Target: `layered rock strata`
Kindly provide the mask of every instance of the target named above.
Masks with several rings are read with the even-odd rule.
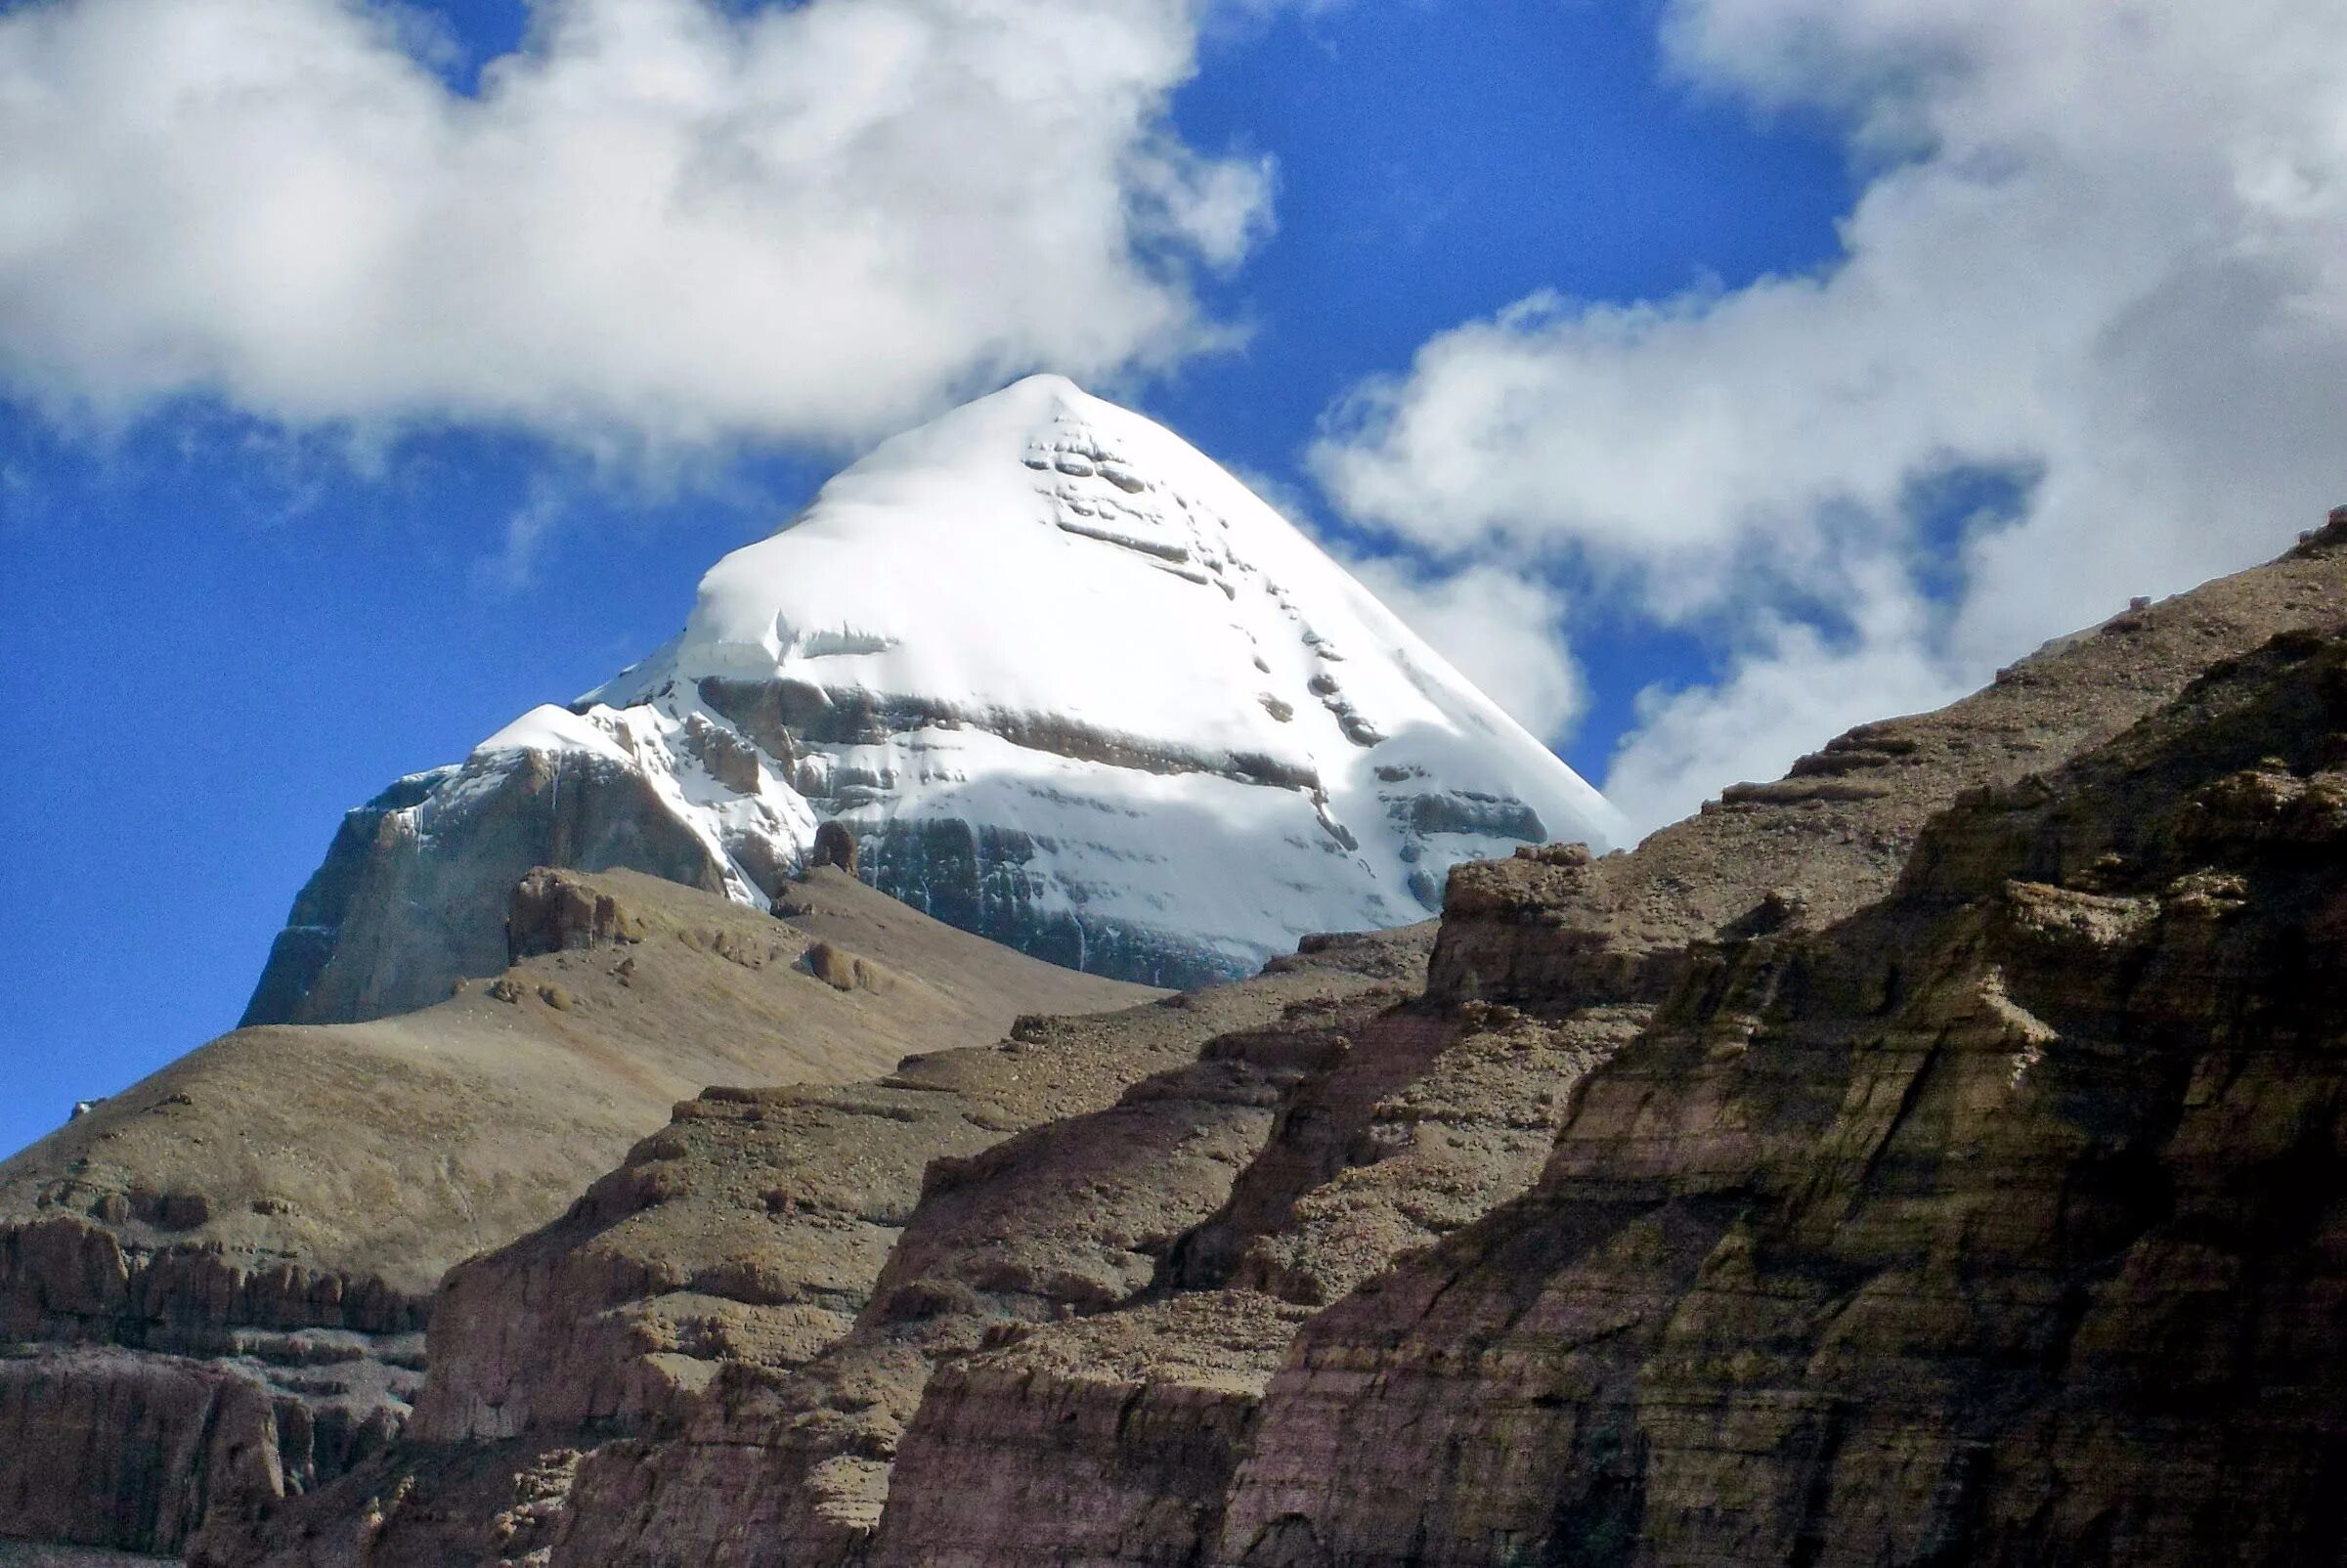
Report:
[[[2347,1379],[2337,1328],[2347,1283],[2347,1030],[2331,1001],[2347,979],[2347,640],[2295,633],[2218,671],[2121,739],[2055,775],[1967,797],[1930,828],[1893,894],[1816,935],[1763,936],[1705,949],[1647,1035],[1589,1077],[1537,1191],[1315,1320],[1273,1383],[1214,1555],[1226,1563],[2148,1563],[2330,1560],[2347,1520]]]
[[[1452,1043],[1434,1050],[1369,1052],[1294,1093],[1271,1145],[1239,1182],[1227,1210],[1176,1245],[1164,1283],[1178,1289],[1227,1286],[1204,1312],[1177,1293],[1146,1309],[1152,1401],[1186,1391],[1219,1410],[1218,1426],[1242,1423],[1285,1348],[1278,1330],[1222,1336],[1220,1323],[1288,1321],[1263,1315],[1289,1302],[1318,1305],[1356,1287],[1374,1292],[1385,1266],[1522,1192],[1543,1158],[1460,1157],[1474,1114],[1456,1084],[1494,1085],[1527,1127],[1571,1099],[1578,1073],[1630,1040],[1718,943],[1807,930],[1883,893],[1929,814],[1986,779],[2012,779],[2104,736],[2176,691],[2202,660],[2221,661],[2281,627],[2347,613],[2339,554],[2347,528],[2338,522],[2282,561],[2053,645],[1978,696],[1940,713],[1869,726],[1826,748],[1835,767],[1805,762],[1785,788],[1748,788],[1625,855],[1594,860],[1564,847],[1457,870],[1437,949],[1432,1015],[1453,1020]],[[1047,1412],[1110,1432],[1129,1430],[1115,1416],[1136,1398],[1130,1353],[1084,1374],[1089,1346],[1119,1338],[1106,1320],[1053,1328],[964,1363],[936,1386],[950,1401],[916,1420],[896,1468],[890,1512],[933,1521],[941,1499],[994,1471],[984,1457],[996,1441],[1023,1452]],[[950,1541],[953,1562],[1195,1560],[1218,1550],[1219,1509],[1195,1509],[1194,1527],[1147,1543],[1098,1526],[1154,1484],[1177,1496],[1214,1491],[1195,1466],[1175,1477],[1151,1459],[1163,1442],[1144,1435],[1138,1447],[1039,1452],[1036,1474],[998,1477],[995,1488],[1054,1488],[1052,1507],[967,1510]],[[1389,1433],[1396,1470],[1385,1478],[1397,1500],[1411,1496],[1412,1441]],[[1413,1106],[1445,1129],[1443,1139],[1396,1137]],[[942,1538],[890,1523],[881,1535],[889,1551]],[[1193,1466],[1243,1451],[1252,1437],[1191,1451]],[[1860,786],[1821,792],[1803,780],[1871,772]],[[1416,1528],[1387,1519],[1383,1550]]]
[[[1933,713],[1865,723],[1797,762],[1784,780],[1732,786],[1698,814],[1647,838],[1634,854],[1585,861],[1566,848],[1464,867],[1451,882],[1429,987],[1438,998],[1525,1001],[1550,1010],[1582,1000],[1660,1000],[1685,973],[1681,956],[1693,939],[1834,921],[1879,895],[1901,865],[1923,823],[1966,791],[2044,770],[2118,734],[2217,661],[2241,654],[2286,628],[2322,626],[2347,612],[2340,560],[2341,525],[2334,521],[2281,560],[2118,615],[2012,665],[1981,692]]]
[[[406,1419],[421,1379],[432,1289],[448,1265],[557,1216],[576,1192],[708,1080],[844,1081],[875,1072],[916,1045],[993,1039],[1025,1010],[1115,1005],[1152,993],[1043,965],[928,920],[830,869],[785,890],[783,920],[643,876],[538,872],[509,892],[507,972],[425,1012],[359,1026],[241,1029],[184,1059],[0,1166],[0,1534],[176,1551],[198,1521],[231,1502],[253,1510],[323,1484],[382,1446]],[[815,948],[862,969],[868,984],[845,991],[808,970]]]
[[[435,1373],[418,1406],[415,1434],[438,1443],[473,1439],[479,1469],[453,1468],[412,1446],[253,1531],[227,1526],[199,1541],[196,1560],[326,1564],[352,1547],[347,1518],[373,1509],[384,1519],[363,1547],[369,1563],[426,1562],[483,1546],[497,1519],[471,1499],[494,1498],[519,1454],[590,1451],[573,1465],[544,1542],[556,1561],[724,1562],[761,1550],[761,1535],[830,1541],[843,1552],[870,1532],[892,1448],[936,1358],[977,1348],[990,1328],[1117,1302],[1152,1280],[1156,1252],[1212,1209],[1268,1126],[1279,1081],[1328,1040],[1332,1020],[1386,1008],[1421,983],[1430,928],[1328,944],[1259,979],[1108,1016],[1022,1019],[996,1047],[919,1054],[861,1086],[714,1092],[686,1105],[558,1223],[451,1274],[433,1319]],[[1026,1241],[1045,1210],[1063,1216],[1067,1230]],[[1090,1150],[1098,1180],[1070,1176],[1076,1150]],[[1189,1184],[1167,1183],[1161,1154]],[[993,1218],[965,1224],[973,1204]]]

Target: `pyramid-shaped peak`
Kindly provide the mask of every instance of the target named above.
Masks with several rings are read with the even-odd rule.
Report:
[[[1030,374],[1011,383],[992,396],[1011,396],[1051,400],[1069,408],[1079,410],[1087,403],[1104,403],[1072,379],[1059,372],[1044,371]]]
[[[1195,447],[1148,418],[1047,374],[1024,378],[883,444],[827,484],[790,525],[714,565],[677,640],[594,694],[503,730],[427,793],[417,844],[539,780],[552,753],[580,778],[523,812],[587,811],[611,789],[614,816],[532,827],[595,858],[721,886],[746,902],[769,899],[829,822],[852,832],[875,883],[938,917],[1080,969],[1175,984],[1250,970],[1308,933],[1403,925],[1434,910],[1450,865],[1555,838],[1610,848],[1629,836],[1614,808],[1374,600],[1313,542]],[[425,968],[413,984],[444,994],[450,976]],[[501,911],[502,888],[479,891],[481,908]]]
[[[828,691],[852,690],[918,711],[1109,735],[1152,757],[1253,758],[1265,775],[1311,779],[1326,793],[1382,744],[1442,752],[1457,788],[1524,800],[1549,834],[1608,846],[1624,839],[1620,818],[1607,804],[1392,616],[1306,536],[1193,445],[1146,416],[1086,393],[1062,375],[1028,376],[888,442],[831,481],[788,528],[720,561],[705,578],[688,629],[662,676],[795,682]],[[1387,752],[1377,759],[1388,769],[1422,765]]]

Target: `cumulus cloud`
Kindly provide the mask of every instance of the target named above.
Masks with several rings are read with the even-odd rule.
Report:
[[[815,0],[745,11],[705,0],[536,0],[528,44],[486,67],[473,95],[447,86],[401,11],[357,0],[55,0],[0,16],[0,389],[115,414],[193,391],[287,423],[484,420],[578,439],[694,445],[738,436],[849,442],[900,425],[948,396],[1038,364],[1095,376],[1165,361],[1217,340],[1190,286],[1197,269],[1234,265],[1268,223],[1268,168],[1186,147],[1165,122],[1167,98],[1193,70],[1198,0]]]
[[[1754,614],[1727,668],[1717,681],[1684,689],[1651,688],[1638,698],[1637,727],[1619,753],[1606,780],[1610,798],[1636,806],[1633,820],[1648,829],[1686,815],[1727,781],[1776,778],[1798,752],[1861,722],[1938,706],[1964,684],[1937,650],[1935,633],[1947,615],[1887,564],[1868,575],[1849,602],[1854,621],[1835,635],[1804,620],[1763,609]]]
[[[1332,499],[1357,521],[1459,560],[1543,552],[1568,579],[1600,578],[1654,620],[1701,632],[1725,650],[1717,684],[1649,693],[1608,783],[1621,806],[1653,826],[1739,776],[1767,776],[1851,719],[1950,698],[2045,637],[2272,553],[2347,489],[2347,7],[2336,0],[2144,0],[2109,6],[1997,0],[1675,0],[1664,22],[1671,60],[1698,89],[1839,114],[1867,178],[1831,269],[1647,303],[1590,306],[1544,294],[1428,342],[1407,373],[1363,387],[1336,412],[1314,467]],[[2017,503],[1951,520],[1934,504],[1951,475],[2004,474]]]

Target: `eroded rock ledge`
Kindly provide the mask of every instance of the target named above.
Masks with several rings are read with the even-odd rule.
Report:
[[[1124,1006],[1152,993],[1047,967],[929,921],[829,868],[793,887],[782,919],[644,877],[538,869],[511,891],[506,973],[417,1015],[332,1029],[275,1027],[229,1034],[0,1165],[0,1536],[177,1552],[204,1520],[224,1531],[317,1490],[387,1449],[419,1394],[437,1280],[449,1265],[560,1216],[584,1185],[664,1121],[674,1103],[721,1073],[802,1080],[807,1097],[888,1067],[914,1045],[994,1040],[1023,1010]],[[753,1347],[686,1312],[674,1331],[744,1355]],[[842,991],[808,961],[819,948],[841,974],[906,978]],[[761,1284],[716,1269],[703,1287],[755,1297]]]
[[[1590,1077],[1536,1191],[1313,1321],[1272,1385],[1211,1560],[1234,1563],[1749,1562],[2179,1563],[2320,1560],[2341,1537],[2347,1397],[2337,1311],[2347,1292],[2347,1029],[2331,1005],[2347,968],[2347,641],[2286,635],[2066,771],[1968,797],[1931,827],[1892,895],[1819,933],[1761,937],[1703,951],[1645,1036]]]

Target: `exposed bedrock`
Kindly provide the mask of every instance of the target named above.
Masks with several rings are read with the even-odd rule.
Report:
[[[456,1267],[444,1283],[432,1343],[434,1372],[417,1410],[416,1434],[429,1442],[644,1428],[704,1385],[726,1361],[790,1368],[847,1332],[911,1209],[927,1160],[977,1152],[1001,1135],[978,1124],[959,1097],[902,1085],[715,1091],[679,1106],[670,1128],[638,1145],[623,1167],[596,1182],[561,1221],[510,1246]]]
[[[708,844],[673,814],[642,773],[609,759],[586,754],[515,751],[479,756],[464,765],[410,777],[347,815],[320,868],[298,895],[240,1024],[347,1023],[408,1012],[445,1000],[458,979],[496,976],[509,964],[505,920],[515,886],[536,866],[592,872],[626,868],[708,892],[724,892],[724,867]]]
[[[753,741],[707,720],[683,725],[674,741],[741,798],[732,806],[754,825],[712,837],[655,783],[651,763],[581,751],[503,750],[480,753],[464,764],[406,778],[345,818],[323,864],[298,895],[241,1023],[348,1023],[406,1013],[445,999],[460,979],[495,977],[510,960],[506,919],[513,886],[532,868],[625,869],[737,898],[768,898],[808,862],[814,825],[792,826],[761,806],[761,779],[794,780],[822,811],[848,811],[889,795],[886,779],[867,785],[828,755],[807,762],[813,740],[777,724],[814,713],[818,735],[862,734],[873,723],[940,721],[940,716],[879,707],[869,692],[825,693],[794,682],[706,681],[736,712]],[[1065,846],[965,810],[856,821],[858,872],[873,887],[943,922],[1061,966],[1154,985],[1195,986],[1251,974],[1268,952],[1202,938],[1174,916],[1162,924],[1089,908],[1038,865]],[[1192,757],[1071,726],[992,717],[1021,745],[1145,772],[1204,772],[1277,792],[1310,792],[1316,782],[1286,778],[1270,758]],[[647,728],[643,757],[666,757]]]
[[[1355,1288],[1373,1299],[1392,1261],[1477,1219],[1531,1184],[1582,1072],[1612,1056],[1728,944],[1811,931],[1887,891],[1921,823],[1980,775],[2056,762],[2183,686],[2195,660],[2247,647],[2269,627],[2337,605],[2338,567],[2314,551],[2240,583],[2222,585],[2058,650],[1968,706],[1902,723],[1939,748],[1915,766],[1951,767],[1958,784],[1907,768],[1928,747],[1883,724],[1855,731],[1796,770],[1797,781],[1895,769],[1861,792],[1766,791],[1602,861],[1563,846],[1456,872],[1436,962],[1456,964],[1498,933],[1512,978],[1356,1035],[1345,1053],[1287,1093],[1274,1132],[1218,1214],[1175,1244],[1159,1277],[1166,1292],[1097,1317],[1044,1327],[940,1371],[894,1461],[877,1551],[888,1560],[1141,1562],[1202,1560],[1222,1537],[1221,1504],[1151,1511],[1148,1500],[1209,1497],[1214,1470],[1253,1452],[1252,1412],[1297,1323]],[[1446,1443],[1438,1413],[1420,1412],[1380,1434],[1382,1473],[1362,1499],[1375,1516],[1339,1561],[1413,1562],[1428,1506],[1428,1444]],[[1670,1300],[1714,1244],[1717,1221],[1698,1210],[1632,1232],[1613,1267],[1595,1335],[1629,1331],[1642,1300]],[[1514,1469],[1538,1493],[1551,1457],[1502,1433],[1443,1487],[1467,1499]],[[1463,1560],[1507,1562],[1542,1531],[1512,1518],[1492,1527]],[[1274,1521],[1259,1552],[1278,1562],[1288,1535],[1300,1561],[1317,1561],[1309,1520]],[[1186,1408],[1199,1410],[1197,1442],[1185,1445],[1127,1413]],[[1616,1503],[1606,1494],[1573,1518],[1600,1538]],[[1357,1456],[1305,1455],[1304,1474],[1338,1477]],[[1335,1433],[1360,1388],[1347,1387],[1326,1413]],[[1574,1396],[1547,1386],[1529,1403],[1570,1406]]]
[[[393,1287],[378,1278],[226,1255],[216,1243],[197,1242],[150,1248],[129,1244],[108,1226],[67,1213],[0,1226],[0,1341],[101,1342],[182,1353],[208,1354],[230,1350],[238,1328],[285,1330],[327,1328],[378,1335],[420,1331],[428,1312],[425,1297]],[[186,1229],[201,1223],[200,1194],[134,1194],[113,1198],[125,1223],[162,1223],[168,1214]]]
[[[934,1160],[852,1330],[804,1367],[785,1371],[728,1364],[667,1435],[605,1447],[582,1464],[554,1562],[848,1563],[864,1552],[891,1495],[891,1464],[935,1369],[1048,1325],[1110,1313],[1147,1293],[1170,1244],[1227,1199],[1232,1180],[1267,1137],[1283,1091],[1323,1063],[1346,1030],[1364,1027],[1419,982],[1424,938],[1406,933],[1327,946],[1262,978],[1131,1017],[1162,1047],[1138,1058],[1105,1020],[1091,1039],[1012,1039],[996,1057],[955,1070],[1065,1078],[1059,1051],[1079,1046],[1093,1062],[1154,1069],[1129,1078],[1114,1100],[1065,1113],[974,1154]],[[744,1473],[757,1476],[756,1523],[746,1530],[730,1495]]]
[[[225,1254],[216,1242],[130,1247],[106,1224],[63,1214],[0,1226],[0,1535],[148,1552],[176,1552],[209,1512],[252,1508],[322,1484],[391,1442],[420,1376],[425,1300],[373,1278]],[[187,1228],[202,1223],[195,1194],[115,1196],[123,1224]]]
[[[931,921],[829,868],[788,888],[781,918],[648,877],[538,869],[511,890],[509,971],[419,1014],[348,1026],[245,1028],[214,1041],[0,1165],[0,1370],[39,1397],[14,1407],[0,1438],[0,1496],[40,1495],[39,1511],[0,1510],[0,1533],[174,1550],[199,1518],[223,1533],[262,1519],[384,1449],[419,1391],[429,1312],[448,1265],[561,1217],[579,1192],[713,1077],[797,1080],[806,1101],[823,1104],[823,1085],[868,1077],[915,1047],[995,1040],[1026,1009],[1114,1008],[1152,993],[1034,962]],[[677,1349],[776,1356],[837,1336],[854,1311],[793,1306],[761,1248],[713,1244],[703,1263],[671,1246],[659,1255],[680,1285],[643,1317],[601,1322],[564,1281],[537,1343],[456,1341],[479,1364],[563,1362],[554,1317],[574,1339],[615,1334],[613,1380],[561,1389],[587,1412],[624,1398],[648,1407],[701,1364]],[[238,1431],[272,1422],[275,1464],[196,1462],[228,1415],[258,1411]],[[843,990],[812,970],[818,948],[838,971],[888,980]],[[922,1154],[898,1155],[904,1185],[917,1184]],[[70,1412],[93,1435],[59,1434]],[[859,1132],[856,1149],[891,1146]]]
[[[253,1508],[317,1486],[390,1444],[419,1379],[425,1302],[380,1282],[286,1264],[243,1265],[203,1244],[129,1249],[108,1229],[71,1216],[0,1227],[0,1535],[148,1552],[176,1552],[207,1513]]]
[[[1223,1499],[1248,1446],[1263,1389],[1298,1328],[1321,1306],[1520,1192],[1536,1178],[1577,1078],[1635,1032],[1642,1009],[1602,1009],[1554,1021],[1478,1004],[1448,1014],[1412,1003],[1335,1024],[1296,1056],[1268,1129],[1238,1169],[1223,1178],[1221,1203],[1163,1251],[1151,1286],[1090,1316],[994,1330],[976,1355],[940,1364],[895,1458],[872,1560],[883,1564],[1196,1563],[1218,1536]],[[1132,1166],[1146,1171],[1161,1158],[1141,1139],[1124,1140]],[[1242,1037],[1214,1043],[1205,1058],[1263,1049]],[[1043,1159],[1027,1183],[1041,1189],[1063,1161]]]
[[[1648,837],[1633,852],[1586,861],[1568,846],[1526,849],[1510,859],[1461,865],[1452,876],[1429,984],[1434,997],[1515,1001],[1550,1010],[1586,1002],[1656,1002],[1680,980],[1690,941],[1835,921],[1887,892],[1925,822],[1968,789],[2014,781],[2108,740],[2169,699],[2216,661],[2242,654],[2288,628],[2325,626],[2347,616],[2347,530],[2335,522],[2281,560],[2113,618],[2018,662],[1982,691],[1936,712],[1863,724],[1797,762],[1783,781],[1732,787],[1699,813]]]
[[[0,1447],[16,1457],[0,1475],[0,1535],[152,1553],[176,1553],[207,1512],[296,1493],[341,1473],[395,1435],[397,1423],[376,1410],[357,1414],[348,1403],[313,1403],[271,1383],[259,1369],[103,1348],[0,1356]]]
[[[1018,829],[986,825],[959,817],[904,817],[866,829],[858,844],[859,873],[881,891],[946,923],[1062,967],[1172,988],[1193,988],[1236,980],[1259,967],[1262,954],[1236,955],[1180,931],[1067,908],[1060,891],[1028,869],[1039,847],[1033,836]]]
[[[1933,825],[1891,895],[1819,933],[1765,936],[1702,949],[1646,1035],[1587,1077],[1536,1191],[1316,1318],[1272,1385],[1225,1517],[1218,1560],[1248,1564],[2329,1562],[2347,1518],[2347,1365],[2337,1338],[2347,1288],[2347,1031],[2333,1005],[2347,966],[2347,642],[2297,635],[2218,672],[2112,745],[2049,777],[1969,797]]]
[[[1428,929],[1327,943],[1255,980],[1107,1016],[1022,1020],[997,1047],[921,1054],[879,1081],[831,1089],[717,1090],[690,1103],[552,1226],[453,1272],[437,1303],[431,1380],[419,1402],[417,1429],[426,1438],[253,1530],[207,1532],[198,1556],[210,1563],[435,1563],[489,1540],[517,1455],[572,1454],[533,1537],[562,1563],[846,1561],[877,1522],[891,1454],[934,1361],[979,1348],[989,1330],[1098,1310],[1149,1285],[1161,1247],[1220,1202],[1235,1169],[1268,1125],[1283,1057],[1326,1037],[1333,1008],[1385,1008],[1421,983]],[[344,1520],[397,1494],[364,1549],[350,1548]],[[1202,1067],[1200,1045],[1228,1036],[1257,1042]]]
[[[1033,1329],[1001,1348],[940,1366],[899,1446],[885,1512],[868,1560],[891,1568],[1015,1568],[1030,1563],[1192,1565],[1218,1533],[1228,1482],[1249,1444],[1263,1382],[1307,1312],[1255,1293],[1201,1291]]]
[[[1058,716],[996,709],[973,710],[923,697],[882,693],[859,687],[819,686],[804,680],[704,677],[695,686],[704,701],[766,753],[787,765],[812,747],[878,746],[900,734],[928,727],[977,727],[1025,749],[1071,760],[1157,774],[1209,773],[1237,782],[1302,790],[1321,788],[1323,781],[1308,766],[1255,753],[1209,751],[1171,741],[1157,741]]]
[[[464,1272],[474,1363],[450,1342],[445,1431],[520,1435],[402,1451],[283,1509],[263,1538],[281,1566],[546,1557],[556,1564],[1699,1564],[2331,1562],[2346,1520],[2338,1322],[2347,1321],[2347,1038],[2328,999],[2347,977],[2347,651],[2304,628],[2347,619],[2346,520],[2281,562],[2064,639],[1945,712],[1867,726],[1620,857],[1550,849],[1458,872],[1425,992],[1369,943],[1310,941],[1260,979],[1067,1031],[1024,1023],[996,1050],[929,1053],[850,1096],[872,1110],[798,1123],[811,1104],[766,1093],[707,1098],[635,1154],[568,1219]],[[887,1166],[867,1199],[792,1166],[799,1158]],[[321,1545],[385,1499],[365,1549]]]

